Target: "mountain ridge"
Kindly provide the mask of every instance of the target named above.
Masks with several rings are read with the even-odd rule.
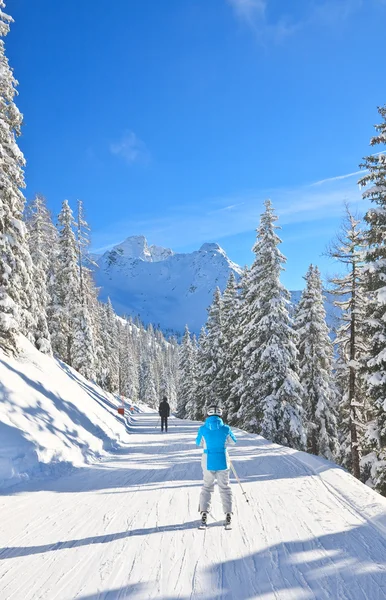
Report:
[[[176,253],[172,249],[148,244],[144,235],[129,237],[101,255],[94,257],[98,267],[95,271],[96,282],[100,290],[100,299],[106,301],[109,297],[117,313],[123,316],[139,317],[145,324],[151,323],[166,332],[175,332],[181,335],[187,323],[191,332],[198,334],[207,317],[207,309],[212,302],[214,292],[217,286],[223,291],[232,270],[238,279],[244,269],[229,259],[224,249],[217,243],[209,242],[202,244],[199,249],[189,253]],[[332,298],[327,292],[325,304],[330,328],[335,325],[337,311],[332,302]],[[301,291],[291,291],[291,300],[295,306],[300,299]]]
[[[216,243],[205,243],[197,250],[190,253],[175,253],[171,249],[153,245],[149,246],[144,236],[131,236],[96,259],[98,267],[94,273],[102,301],[110,298],[118,315],[139,316],[143,322],[159,326],[162,330],[182,332],[187,323],[192,332],[198,333],[206,320],[206,309],[211,304],[214,291],[217,286],[224,289],[232,270],[238,278],[243,270],[228,258],[225,251]]]

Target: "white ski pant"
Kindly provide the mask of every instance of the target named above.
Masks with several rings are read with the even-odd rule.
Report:
[[[218,484],[224,512],[227,513],[232,513],[232,493],[229,478],[230,473],[229,469],[218,471],[209,471],[203,468],[204,479],[200,497],[200,512],[209,512],[211,507],[211,499],[216,479]]]

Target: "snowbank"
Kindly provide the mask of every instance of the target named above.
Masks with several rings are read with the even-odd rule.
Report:
[[[71,467],[78,467],[95,460],[110,450],[128,442],[129,436],[125,424],[125,419],[117,414],[118,399],[85,379],[78,373],[63,363],[40,353],[22,336],[19,343],[23,351],[17,359],[9,357],[0,350],[0,488],[6,487],[32,475],[42,475]]]
[[[349,506],[351,511],[355,514],[359,516],[380,531],[385,538],[386,536],[386,499],[355,478],[343,468],[323,458],[295,450],[287,448],[284,450],[302,464],[316,476],[323,484],[327,489],[332,490],[335,496],[339,501],[343,505]]]

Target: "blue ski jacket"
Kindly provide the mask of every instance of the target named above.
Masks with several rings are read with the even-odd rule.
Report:
[[[210,471],[214,471],[225,470],[229,468],[226,447],[229,443],[236,444],[236,438],[228,425],[225,425],[220,417],[214,415],[207,418],[205,422],[199,429],[195,444],[204,446],[204,456],[203,467]]]

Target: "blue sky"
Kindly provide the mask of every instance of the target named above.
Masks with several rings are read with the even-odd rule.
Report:
[[[74,207],[77,197],[83,199],[92,229],[94,250],[104,248],[132,235],[145,234],[150,243],[172,247],[176,251],[191,251],[207,241],[219,242],[233,260],[243,265],[252,262],[251,248],[264,200],[269,196],[280,215],[282,250],[289,260],[283,282],[292,289],[303,287],[302,277],[311,261],[320,265],[323,274],[336,268],[321,255],[338,225],[345,199],[364,209],[356,184],[359,161],[369,150],[369,140],[378,119],[377,106],[386,103],[385,54],[386,0],[118,0],[108,3],[97,0],[8,0],[6,10],[16,19],[6,43],[9,60],[20,83],[18,104],[26,119],[20,144],[28,162],[26,197],[43,192],[55,214],[66,197]]]

